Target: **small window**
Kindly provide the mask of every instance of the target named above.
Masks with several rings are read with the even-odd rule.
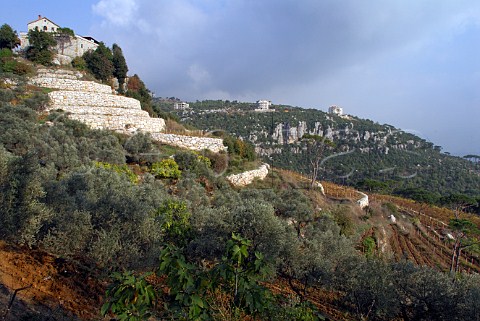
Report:
[[[56,28],[52,27],[52,31],[55,31],[55,29]]]
[[[44,26],[43,29],[45,31],[47,31],[47,26]]]
[[[83,44],[81,44],[81,48],[83,48]]]

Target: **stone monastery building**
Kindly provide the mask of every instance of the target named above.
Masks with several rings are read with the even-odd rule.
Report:
[[[75,35],[76,36],[72,37],[62,45],[58,44],[56,49],[59,62],[68,63],[74,58],[82,55],[89,50],[95,50],[98,46],[99,42],[91,37]],[[37,29],[41,31],[55,33],[61,27],[49,19],[40,15],[39,15],[37,20],[27,23],[28,31]],[[28,32],[20,32],[21,49],[25,49],[29,46],[28,37]]]

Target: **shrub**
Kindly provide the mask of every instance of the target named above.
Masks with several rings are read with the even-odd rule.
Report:
[[[362,244],[364,248],[364,252],[367,257],[372,257],[374,253],[376,247],[376,243],[374,238],[371,236],[367,236],[362,242]]]
[[[22,62],[19,62],[17,61],[13,72],[18,75],[23,75],[30,74],[33,72],[33,68],[29,65]]]
[[[212,164],[210,159],[207,157],[200,155],[199,155],[197,159],[198,162],[204,164],[207,168],[211,168]]]
[[[16,64],[15,60],[6,58],[5,58],[1,60],[1,64],[0,66],[2,71],[5,72],[14,72],[16,65]]]
[[[192,170],[194,169],[196,164],[197,164],[197,156],[195,153],[188,151],[180,151],[174,155],[175,162],[178,164],[180,170]]]
[[[139,179],[137,175],[126,165],[122,165],[112,164],[104,162],[95,162],[96,167],[102,168],[116,172],[116,173],[126,175],[130,182],[136,184],[138,183]]]
[[[229,161],[228,156],[229,155],[223,152],[219,153],[215,153],[210,151],[208,151],[206,155],[210,160],[211,163],[211,167],[216,174],[221,173],[225,171],[228,167],[228,163]]]
[[[72,61],[71,63],[74,68],[82,71],[87,69],[87,65],[85,59],[84,61],[83,57],[75,57]]]
[[[160,178],[169,178],[176,179],[180,178],[181,174],[181,172],[178,165],[175,161],[174,159],[165,159],[159,162],[154,163],[151,168],[151,172],[155,177]]]
[[[0,102],[11,102],[15,97],[14,93],[9,89],[0,89]]]
[[[0,50],[0,59],[13,57],[13,52],[8,48],[4,48]]]
[[[110,286],[106,292],[107,300],[101,309],[101,313],[104,317],[110,312],[117,315],[122,320],[130,321],[145,320],[151,315],[150,309],[154,306],[156,294],[154,288],[144,279],[151,274],[147,274],[140,276],[136,276],[129,272],[125,272],[121,274],[117,272],[112,274],[114,281]]]
[[[25,106],[32,109],[36,111],[44,111],[48,105],[49,103],[49,99],[48,95],[43,93],[37,92],[36,92],[30,97],[25,99],[24,102]]]

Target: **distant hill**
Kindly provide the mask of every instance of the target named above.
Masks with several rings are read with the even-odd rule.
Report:
[[[224,130],[254,144],[259,155],[273,166],[294,170],[307,174],[311,171],[306,142],[302,140],[304,134],[318,135],[333,141],[335,147],[326,150],[320,178],[340,183],[359,186],[366,180],[375,180],[385,183],[380,185],[387,193],[413,187],[427,190],[442,195],[452,193],[464,193],[474,196],[480,194],[480,167],[475,163],[460,157],[455,157],[441,152],[441,147],[412,134],[387,124],[380,124],[371,120],[350,116],[338,116],[314,109],[308,109],[283,105],[273,105],[270,112],[257,112],[255,104],[217,100],[198,101],[190,104],[190,109],[174,110],[172,101],[157,101],[157,108],[163,111],[173,113],[186,123],[207,131]]]

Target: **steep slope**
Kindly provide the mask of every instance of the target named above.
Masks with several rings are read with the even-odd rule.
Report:
[[[455,192],[480,195],[480,171],[477,164],[458,157],[450,156],[441,152],[441,147],[412,134],[405,132],[390,125],[382,125],[369,120],[365,120],[352,116],[339,116],[325,113],[319,110],[285,106],[273,106],[270,112],[256,112],[253,104],[224,101],[203,101],[190,104],[190,109],[175,110],[167,102],[158,102],[158,108],[174,113],[187,123],[205,130],[225,130],[255,144],[257,153],[263,157],[270,165],[290,169],[304,173],[310,173],[311,152],[302,137],[306,134],[317,135],[334,142],[334,147],[326,150],[323,158],[321,175],[328,180],[353,185],[367,179],[372,179],[387,182],[389,191],[413,186],[444,194]]]

